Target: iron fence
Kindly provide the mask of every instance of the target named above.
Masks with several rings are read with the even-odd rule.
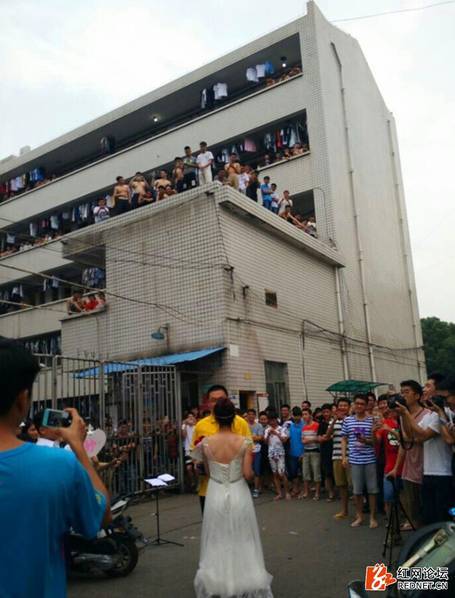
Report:
[[[144,490],[144,479],[166,473],[173,475],[182,489],[184,472],[182,442],[180,433],[182,421],[179,376],[174,366],[159,367],[153,366],[139,366],[127,363],[102,362],[98,360],[39,354],[38,358],[41,366],[33,391],[32,414],[44,408],[62,409],[66,407],[75,407],[84,419],[94,427],[103,429],[107,436],[106,445],[98,456],[98,467],[113,496]]]

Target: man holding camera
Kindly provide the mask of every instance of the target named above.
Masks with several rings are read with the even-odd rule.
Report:
[[[31,405],[31,394],[34,381],[39,370],[39,364],[35,357],[18,342],[8,339],[0,339],[0,520],[2,524],[2,541],[0,545],[0,560],[2,572],[0,586],[0,595],[5,598],[23,597],[44,598],[64,598],[66,594],[66,582],[63,537],[71,528],[88,537],[94,537],[102,525],[109,522],[108,493],[95,471],[84,449],[85,425],[75,409],[68,409],[72,418],[71,426],[58,429],[59,437],[70,445],[72,451],[58,450],[20,441],[16,436],[17,427],[28,415]]]
[[[428,524],[446,520],[448,516],[448,510],[450,506],[450,500],[452,477],[451,467],[452,451],[450,446],[441,435],[441,422],[436,407],[436,397],[425,400],[430,410],[425,410],[420,404],[420,398],[423,392],[422,388],[417,382],[410,380],[401,383],[401,392],[406,401],[408,408],[400,404],[397,405],[402,421],[405,440],[409,441],[415,445],[423,445],[423,473],[421,489],[422,493],[422,509],[423,523]],[[409,406],[414,403],[418,403],[417,409],[421,415],[418,420],[411,411]],[[405,466],[409,456],[406,453]],[[444,405],[438,405],[441,409]]]

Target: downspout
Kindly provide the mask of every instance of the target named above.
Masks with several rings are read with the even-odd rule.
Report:
[[[421,361],[419,351],[421,347],[421,341],[417,323],[419,319],[415,308],[412,278],[409,260],[412,259],[408,253],[408,247],[405,231],[405,220],[403,206],[403,201],[402,188],[400,184],[399,169],[396,160],[396,155],[394,147],[391,120],[387,118],[387,130],[389,143],[394,189],[395,201],[398,209],[400,237],[403,254],[402,254],[408,288],[408,296],[411,308],[412,324],[419,378],[423,380],[426,374]]]
[[[373,381],[376,381],[376,373],[374,355],[372,344],[372,339],[369,304],[366,287],[364,256],[360,232],[360,215],[356,196],[354,180],[354,170],[352,161],[349,126],[348,122],[345,95],[345,91],[343,77],[342,65],[334,43],[332,41],[331,46],[338,66],[340,85],[341,99],[345,137],[345,144],[348,167],[350,194],[354,217],[354,223],[357,249],[362,300],[365,324],[365,329],[368,348],[368,353],[371,376]]]
[[[343,374],[345,380],[350,379],[350,375],[346,343],[345,332],[345,328],[344,317],[343,313],[341,292],[340,277],[340,272],[338,267],[335,267],[336,299],[337,303],[338,319],[338,323],[339,331],[341,339],[341,348],[343,367]]]

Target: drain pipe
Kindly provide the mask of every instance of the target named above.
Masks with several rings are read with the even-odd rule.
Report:
[[[348,357],[345,334],[345,327],[343,311],[341,291],[340,276],[340,270],[338,267],[334,267],[335,273],[336,294],[338,317],[338,323],[339,331],[341,338],[341,348],[343,368],[343,374],[345,380],[350,379],[350,372],[349,368]]]
[[[345,97],[345,92],[343,76],[342,65],[334,43],[332,41],[331,45],[338,67],[344,128],[345,136],[345,146],[348,165],[349,183],[351,200],[353,211],[359,270],[363,309],[364,314],[366,338],[367,339],[369,363],[372,381],[376,381],[376,372],[372,340],[369,304],[366,288],[364,254],[361,240],[359,223],[360,217],[355,189],[354,178],[354,172],[350,147],[350,136]]]

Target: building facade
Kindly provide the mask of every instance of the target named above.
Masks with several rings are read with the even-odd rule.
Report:
[[[206,386],[215,380],[224,383],[244,407],[256,395],[298,403],[305,397],[321,402],[330,383],[349,378],[396,384],[403,378],[423,379],[425,369],[397,140],[393,117],[384,102],[356,40],[327,22],[315,4],[309,1],[307,15],[179,79],[37,149],[0,163],[0,179],[4,200],[0,204],[3,250],[0,260],[0,296],[4,313],[0,317],[0,334],[24,339],[38,352],[62,351],[66,355],[82,355],[123,361],[211,348],[220,349],[205,359],[181,367],[185,405],[196,402]],[[188,144],[195,150],[202,139],[208,142],[220,170],[232,150],[277,185],[279,193],[290,190],[296,214],[316,219],[318,239],[293,226],[237,191],[215,181],[97,224],[92,224],[91,207],[97,198],[111,192],[117,174],[129,179],[139,171],[151,176],[162,168],[170,171],[175,156]],[[104,310],[68,318],[65,301],[74,285],[96,286],[87,277],[94,268],[104,271],[107,305]],[[287,150],[297,142],[304,151],[287,159]],[[220,83],[227,85],[219,98],[211,92]]]

